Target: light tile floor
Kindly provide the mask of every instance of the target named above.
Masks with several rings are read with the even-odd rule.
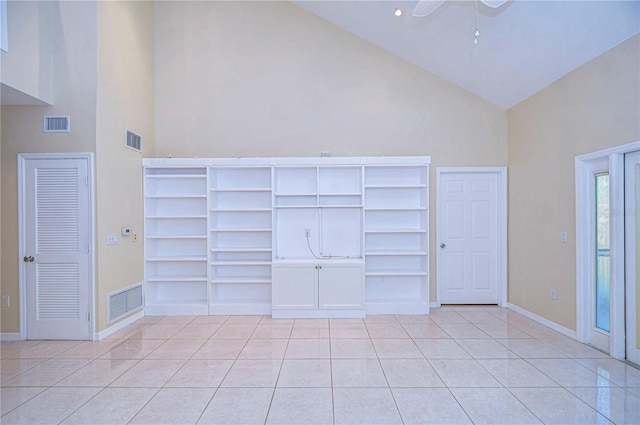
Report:
[[[365,319],[305,320],[280,320],[257,316],[144,317],[101,342],[35,341],[1,342],[1,424],[56,424],[430,424],[458,423],[553,424],[640,424],[640,371],[511,311],[495,307],[449,307],[432,310],[430,316],[370,316]]]

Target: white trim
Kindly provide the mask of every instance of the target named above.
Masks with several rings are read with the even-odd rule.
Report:
[[[440,303],[436,301],[437,302],[430,302],[429,304],[430,308],[440,308],[441,306],[441,304]]]
[[[538,323],[547,327],[564,335],[573,339],[577,339],[576,332],[560,325],[545,318],[516,305],[509,303],[505,306],[509,309],[537,322]]]
[[[441,174],[460,173],[479,173],[496,174],[498,179],[497,195],[498,221],[498,269],[499,273],[498,280],[498,306],[503,307],[508,305],[507,293],[508,283],[507,260],[508,251],[507,230],[507,167],[436,167],[436,269],[438,269],[438,256],[437,241],[440,240],[438,235],[442,233],[440,226],[442,219],[441,205],[439,203],[439,193],[441,185]],[[439,281],[436,274],[436,302],[440,307],[441,291]]]
[[[96,320],[95,295],[96,291],[95,284],[95,260],[95,195],[94,157],[93,153],[27,153],[18,155],[18,214],[19,224],[18,233],[19,237],[18,246],[18,259],[23,256],[26,233],[24,216],[25,212],[25,169],[27,160],[52,159],[83,159],[87,160],[89,184],[90,218],[89,217],[90,238],[89,285],[90,312],[89,337],[95,333]],[[24,283],[25,275],[25,264],[21,263],[19,269],[20,321],[20,340],[26,340],[27,336],[26,288]]]
[[[0,49],[5,52],[9,52],[8,45],[8,36],[7,13],[7,0],[0,0]]]
[[[100,341],[107,337],[131,324],[145,316],[144,311],[145,310],[141,310],[127,318],[100,332],[93,333],[93,341]]]
[[[0,341],[19,341],[23,340],[19,332],[2,332],[4,333],[0,333]]]
[[[584,211],[588,211],[593,201],[590,191],[591,185],[592,164],[598,160],[608,160],[609,164],[611,211],[622,211],[624,207],[624,154],[640,150],[640,141],[638,141],[578,156],[575,159],[576,236],[576,338],[581,342],[588,342],[590,337],[591,321],[589,306],[592,300],[590,287],[593,277],[593,261],[591,254],[593,231],[589,217],[585,218]],[[611,325],[609,354],[614,358],[624,359],[625,355],[624,280],[624,220],[612,213],[610,238],[611,248]]]
[[[624,153],[613,153],[609,157],[610,220],[610,315],[609,352],[612,357],[619,359],[624,359],[626,355],[625,342],[626,338],[625,299],[625,227],[624,214],[616,214],[615,211],[624,211],[625,205],[625,195],[624,186],[625,182],[624,169]]]

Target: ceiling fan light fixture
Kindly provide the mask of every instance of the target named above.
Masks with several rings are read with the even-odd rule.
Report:
[[[427,16],[443,4],[446,0],[420,0],[414,8],[412,12],[412,16],[417,17],[423,17]]]
[[[498,8],[508,1],[509,0],[480,0],[482,3],[491,8]]]

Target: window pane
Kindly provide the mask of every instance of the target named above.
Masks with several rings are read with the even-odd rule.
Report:
[[[596,283],[595,287],[596,293],[596,327],[605,331],[610,331],[610,217],[609,186],[609,177],[608,173],[604,173],[596,175]]]

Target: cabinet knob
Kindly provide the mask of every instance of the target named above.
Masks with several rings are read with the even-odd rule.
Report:
[[[445,248],[446,246],[446,244],[445,243],[441,243],[440,246],[440,248]]]

